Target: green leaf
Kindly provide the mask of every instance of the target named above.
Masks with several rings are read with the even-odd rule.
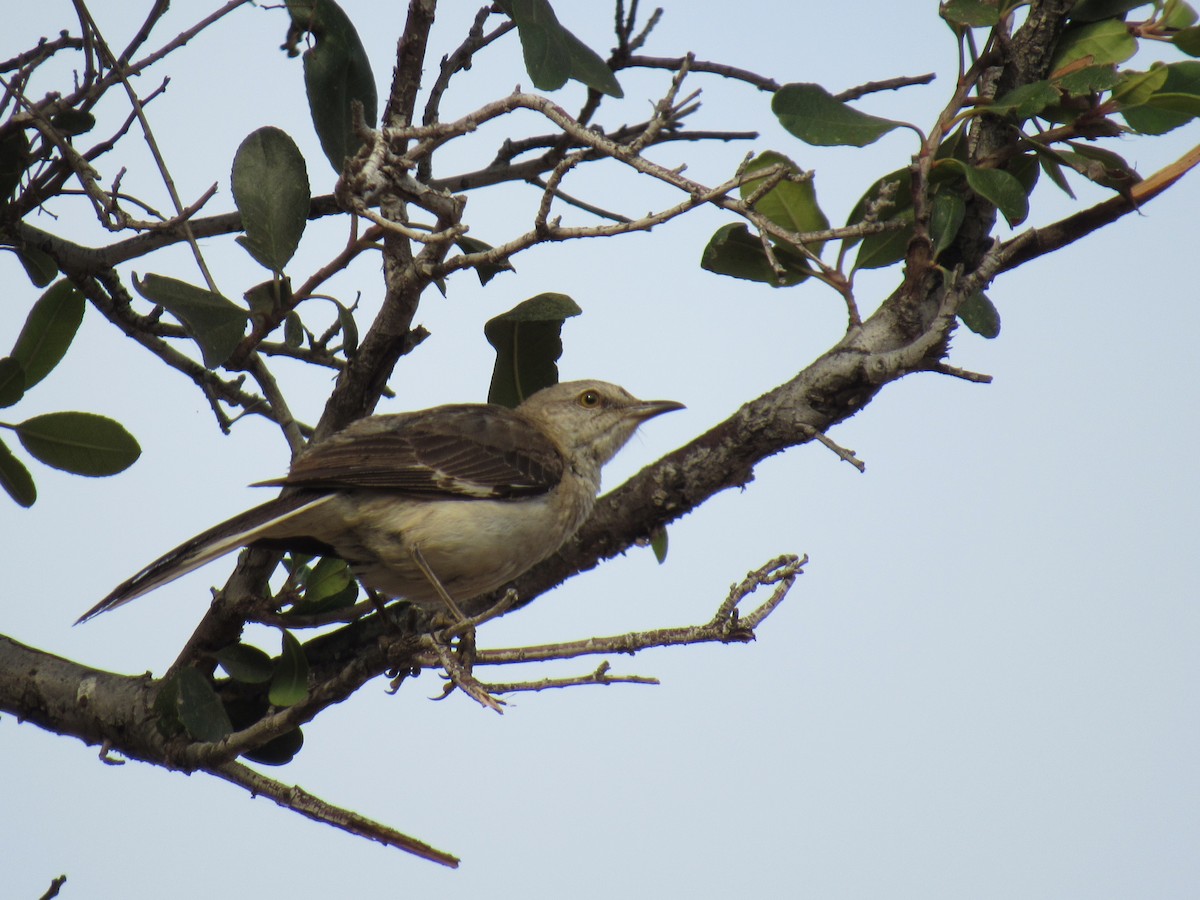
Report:
[[[1111,89],[1119,82],[1120,78],[1114,65],[1090,65],[1073,71],[1053,79],[1052,83],[1071,97],[1085,96]]]
[[[704,249],[701,260],[701,268],[714,273],[769,284],[775,287],[793,286],[805,279],[812,273],[807,258],[796,250],[783,244],[773,243],[772,248],[777,260],[784,270],[781,276],[772,268],[760,239],[751,233],[744,223],[730,223],[717,230]]]
[[[866,220],[868,210],[874,207],[877,221],[886,221],[896,217],[912,207],[911,173],[907,166],[880,178],[872,184],[851,210],[846,222],[848,226],[858,224]],[[858,239],[852,239],[847,242],[848,247],[858,243]]]
[[[290,632],[283,630],[282,635],[282,652],[276,663],[268,694],[270,704],[280,707],[289,707],[303,701],[308,695],[309,666],[302,645]]]
[[[772,100],[772,109],[782,126],[792,134],[809,144],[820,146],[847,145],[861,147],[872,143],[895,128],[900,127],[902,123],[865,114],[836,99],[821,85],[806,83],[786,84],[776,92]]]
[[[994,205],[1004,216],[1010,226],[1016,226],[1028,216],[1028,199],[1025,189],[1015,176],[1006,171],[998,169],[986,169],[967,165],[955,160],[947,160],[943,165],[955,168],[964,175],[968,184],[974,192]]]
[[[356,154],[361,142],[353,127],[352,104],[356,100],[363,106],[363,117],[368,127],[375,128],[377,123],[377,93],[368,57],[356,30],[342,9],[332,0],[286,0],[292,20],[286,45],[294,56],[299,39],[305,33],[311,33],[315,42],[303,55],[304,72],[311,116],[324,153],[336,172],[340,173],[346,159]]]
[[[131,466],[140,456],[141,450],[135,438],[118,423],[106,417],[84,412],[56,412],[33,417],[12,427],[27,451],[40,461],[55,468],[84,476],[99,477],[116,474]]]
[[[290,762],[302,749],[304,742],[303,734],[300,728],[295,728],[284,733],[251,751],[242,754],[244,758],[265,765],[279,766]]]
[[[1085,60],[1091,65],[1118,64],[1130,58],[1137,51],[1137,41],[1130,33],[1124,22],[1116,19],[1106,19],[1066,29],[1059,40],[1056,54],[1050,68],[1053,73],[1076,61]]]
[[[23,368],[20,362],[10,357],[2,357],[0,361],[0,408],[6,408],[15,404],[25,395],[25,377]]]
[[[15,191],[19,185],[20,181],[30,162],[31,145],[25,131],[19,130],[10,134],[0,141],[0,203],[8,199]]]
[[[251,133],[240,145],[235,156],[231,177],[233,198],[242,217],[245,233],[236,239],[256,261],[275,272],[281,272],[295,252],[306,226],[311,196],[304,158],[292,138],[280,129],[268,126]]]
[[[495,263],[480,264],[474,267],[481,284],[485,285],[502,271],[516,271],[509,260],[505,259]],[[469,254],[486,252],[493,249],[492,245],[466,235],[462,235],[455,240],[456,244],[465,255]]]
[[[1000,332],[1000,318],[997,310],[986,295],[981,292],[977,292],[965,300],[961,305],[958,312],[959,319],[973,332],[989,339],[997,337]]]
[[[14,248],[17,257],[35,287],[45,287],[51,283],[59,273],[59,269],[53,257],[46,253],[30,246],[22,248]]]
[[[1154,93],[1162,88],[1166,81],[1168,73],[1164,67],[1158,66],[1145,72],[1127,71],[1120,73],[1119,79],[1112,92],[1111,99],[1124,107],[1133,107],[1145,103]]]
[[[1060,157],[1063,162],[1096,183],[1122,193],[1127,192],[1132,185],[1142,180],[1140,176],[1124,158],[1113,152],[1089,143],[1068,141],[1071,151],[1062,151]]]
[[[247,310],[238,306],[219,294],[166,276],[147,274],[143,280],[134,279],[134,286],[143,297],[161,306],[178,319],[200,347],[205,366],[213,370],[228,360],[244,335],[248,318]]]
[[[347,359],[353,358],[358,348],[359,336],[356,322],[352,311],[339,303],[337,306],[338,310],[337,314],[343,337],[342,348],[343,353]]]
[[[178,689],[178,709],[179,719],[190,736],[198,741],[213,742],[218,741],[232,733],[232,725],[221,701],[209,680],[199,671],[191,666],[180,670],[177,675]]]
[[[273,675],[274,665],[270,656],[259,648],[239,642],[227,646],[217,651],[215,655],[219,665],[233,680],[248,684],[262,684],[268,682]]]
[[[818,205],[812,178],[797,182],[786,179],[779,182],[755,203],[754,209],[775,224],[796,233],[802,233],[823,230],[829,228],[829,221]],[[767,151],[748,161],[744,171],[748,173],[782,164],[790,174],[797,175],[803,172],[790,158],[773,151]],[[749,199],[760,187],[764,180],[756,179],[745,183],[739,188],[743,200]],[[819,255],[822,244],[816,243],[807,246],[813,252]]]
[[[945,185],[933,198],[930,222],[930,231],[935,247],[934,254],[935,258],[953,243],[965,216],[966,204],[962,194]]]
[[[81,292],[68,281],[62,279],[44,293],[33,306],[13,347],[12,357],[20,363],[24,372],[24,389],[28,389],[42,380],[61,360],[72,342],[84,315],[85,303]]]
[[[1084,23],[1123,16],[1127,12],[1140,6],[1146,5],[1147,0],[1078,0],[1070,12],[1070,21],[1077,23]]]
[[[65,109],[53,115],[51,119],[51,125],[60,132],[68,136],[75,136],[84,134],[93,129],[96,123],[95,117],[91,113],[75,109]]]
[[[1171,39],[1175,46],[1181,51],[1189,56],[1195,57],[1200,56],[1200,26],[1192,26],[1183,29],[1174,34]]]
[[[951,24],[970,28],[977,27],[991,27],[997,24],[999,20],[999,13],[997,1],[988,2],[984,0],[948,0],[940,5],[940,16]]]
[[[657,561],[660,565],[666,562],[669,546],[668,532],[665,527],[660,526],[653,531],[650,537],[650,544]]]
[[[354,577],[348,564],[342,559],[335,557],[321,557],[306,577],[304,596],[305,603],[318,603],[344,592],[346,588],[354,584]]]
[[[305,329],[298,313],[294,310],[287,314],[284,321],[284,344],[291,349],[298,349],[302,347],[305,339]]]
[[[12,453],[4,442],[0,440],[0,486],[22,507],[28,508],[35,502],[37,494],[35,484],[28,470]]]
[[[895,221],[903,223],[903,227],[898,230],[869,235],[864,239],[855,259],[854,270],[882,268],[902,260],[905,256],[908,244],[912,238],[914,213],[910,205],[885,221]]]
[[[548,0],[504,0],[498,4],[517,26],[526,68],[534,85],[540,90],[551,91],[561,88],[568,79],[574,79],[597,91],[619,98],[623,96],[623,91],[606,62],[560,23]]]
[[[512,309],[489,320],[484,327],[485,337],[497,353],[488,396],[489,402],[514,407],[538,390],[558,382],[557,362],[562,353],[561,329],[566,319],[580,314],[582,310],[569,296],[557,293],[542,293],[524,301]]]
[[[1059,91],[1048,81],[1043,80],[1020,86],[999,98],[987,108],[988,112],[997,115],[1014,115],[1017,120],[1022,121],[1036,116],[1046,108],[1059,102]]]
[[[1166,29],[1181,29],[1194,25],[1197,20],[1197,12],[1192,6],[1183,0],[1165,0],[1162,24]]]

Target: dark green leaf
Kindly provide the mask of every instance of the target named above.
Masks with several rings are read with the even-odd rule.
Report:
[[[1019,86],[998,99],[986,109],[996,115],[1013,115],[1019,122],[1036,116],[1046,108],[1058,102],[1060,98],[1058,90],[1048,81],[1043,80]]]
[[[254,131],[241,143],[235,156],[231,177],[233,198],[242,217],[245,234],[236,239],[256,261],[275,272],[281,272],[294,254],[306,226],[311,196],[304,158],[292,138],[280,129],[268,126]]]
[[[1072,97],[1086,96],[1111,89],[1119,82],[1119,76],[1114,65],[1091,65],[1072,71],[1053,80],[1053,84]]]
[[[199,671],[191,666],[178,671],[178,709],[179,719],[190,736],[199,741],[212,742],[218,741],[232,733],[232,725],[220,699],[208,679]]]
[[[603,58],[577,38],[572,32],[563,27],[562,31],[570,58],[570,78],[583,84],[592,89],[615,98],[621,98],[625,95],[613,72]]]
[[[855,205],[847,219],[847,225],[854,225],[865,221],[869,210],[874,210],[876,221],[886,221],[901,214],[912,207],[911,171],[906,167],[881,177],[868,189]],[[858,243],[858,238],[847,241],[847,247]]]
[[[1106,19],[1121,17],[1127,12],[1139,6],[1146,5],[1147,0],[1078,0],[1072,9],[1070,15],[1070,21],[1077,23],[1086,23]]]
[[[22,176],[29,165],[31,148],[28,137],[23,129],[12,133],[0,141],[0,204],[10,197],[19,185]]]
[[[650,537],[650,545],[659,564],[663,564],[667,558],[669,541],[666,528],[660,526],[653,531]]]
[[[32,283],[37,287],[45,287],[51,283],[59,273],[57,263],[50,255],[32,247],[15,248],[16,254]]]
[[[92,477],[109,476],[123,471],[136,461],[141,451],[136,439],[118,423],[106,417],[84,412],[56,412],[33,417],[12,427],[26,450],[41,462],[61,470]]]
[[[1077,199],[1062,169],[1058,158],[1054,158],[1038,153],[1038,161],[1042,168],[1053,182],[1057,186],[1072,199]]]
[[[1137,51],[1137,42],[1123,22],[1115,19],[1105,19],[1093,23],[1067,28],[1059,40],[1056,54],[1050,68],[1055,72],[1076,61],[1086,60],[1089,65],[1119,64],[1129,58]]]
[[[313,35],[316,44],[304,53],[304,73],[311,114],[323,151],[335,170],[340,173],[346,159],[356,153],[361,142],[353,127],[352,104],[355,100],[362,105],[365,124],[373,129],[377,122],[377,95],[368,57],[356,30],[342,9],[332,0],[286,0],[292,19],[288,46],[292,55],[301,35],[306,32]]]
[[[518,29],[526,69],[538,90],[552,91],[561,88],[570,76],[572,67],[570,50],[563,36],[564,30],[547,0],[505,0],[499,5],[511,17]]]
[[[819,146],[847,145],[860,147],[868,145],[902,124],[898,122],[865,114],[836,99],[824,88],[817,84],[795,83],[785,85],[776,92],[772,100],[772,110],[785,129],[807,143]]]
[[[913,235],[913,210],[910,206],[886,220],[903,223],[903,227],[898,230],[869,235],[863,240],[856,257],[854,266],[855,270],[882,268],[899,261],[905,257],[908,244]]]
[[[338,303],[338,318],[343,337],[343,353],[348,360],[357,352],[359,337],[357,326],[352,310]]]
[[[270,656],[259,648],[239,642],[227,646],[217,651],[215,655],[219,665],[233,680],[248,684],[260,684],[268,682],[273,675],[274,665]]]
[[[298,313],[294,310],[286,315],[284,322],[284,342],[287,347],[294,349],[298,349],[303,346],[305,335],[305,330],[301,319]]]
[[[290,278],[285,276],[281,278],[273,277],[248,289],[243,295],[252,314],[265,316],[275,313],[292,301],[292,295]]]
[[[940,13],[942,18],[952,24],[967,27],[991,27],[997,24],[999,20],[999,12],[996,0],[989,2],[985,0],[948,0],[940,5]]]
[[[957,235],[965,214],[966,204],[962,194],[946,185],[934,195],[930,221],[930,229],[935,248],[934,253],[935,257],[952,244]]]
[[[474,267],[481,284],[485,285],[498,274],[503,271],[516,271],[509,260],[505,259],[499,262],[481,264]],[[482,253],[493,249],[492,245],[466,235],[456,238],[455,243],[464,254]]]
[[[298,728],[288,731],[249,752],[242,754],[247,759],[265,765],[279,766],[290,762],[303,747],[304,740],[302,730]]]
[[[1000,332],[1000,318],[997,310],[986,295],[981,292],[977,292],[962,302],[957,315],[963,323],[973,332],[989,339],[997,337]]]
[[[1074,149],[1061,151],[1059,158],[1064,163],[1094,182],[1122,193],[1127,192],[1131,186],[1141,180],[1141,176],[1118,154],[1090,143],[1076,142],[1069,142],[1068,146]]]
[[[12,453],[4,442],[0,440],[0,485],[20,506],[28,508],[36,501],[36,487],[28,470]]]
[[[1192,26],[1179,31],[1172,36],[1172,41],[1178,49],[1189,56],[1195,57],[1200,56],[1200,26]]]
[[[623,97],[623,91],[608,64],[560,23],[548,0],[503,0],[499,5],[517,26],[526,68],[536,88],[549,91],[560,89],[568,79],[574,79],[597,91],[618,98]]]
[[[162,682],[154,697],[153,708],[157,716],[156,727],[160,734],[166,737],[174,737],[183,733],[183,727],[179,717],[179,676],[177,672],[174,676]]]
[[[818,205],[812,178],[797,182],[785,179],[774,186],[754,204],[754,209],[775,224],[796,233],[802,233],[823,230],[829,228],[829,221]],[[749,173],[777,165],[784,165],[790,174],[799,174],[803,171],[789,158],[773,151],[767,151],[752,159],[745,165],[745,171]],[[740,189],[743,201],[753,195],[761,187],[762,179],[745,182]],[[822,244],[814,243],[807,248],[819,255]]]
[[[10,407],[16,403],[25,395],[25,376],[21,363],[11,357],[2,357],[0,361],[0,408]]]
[[[759,238],[751,233],[744,223],[731,223],[720,228],[709,241],[702,254],[701,267],[714,273],[769,284],[775,287],[792,286],[804,280],[811,272],[807,258],[793,248],[780,244],[771,245],[776,259],[784,269],[781,275],[772,268]]]
[[[1015,226],[1024,220],[1028,214],[1028,199],[1024,188],[1014,175],[1004,170],[979,168],[954,161],[946,161],[946,165],[956,167],[966,178],[968,184],[974,192],[994,205],[1004,216],[1010,226]]]
[[[561,329],[566,319],[580,314],[582,310],[569,296],[557,293],[542,293],[524,301],[512,309],[488,321],[484,328],[485,336],[497,353],[488,396],[489,402],[514,407],[535,392],[558,382],[557,361],[562,352]]]
[[[86,133],[94,128],[96,121],[94,116],[89,112],[73,109],[65,109],[51,117],[51,123],[54,128],[68,136],[74,136]]]
[[[24,372],[24,386],[26,390],[39,382],[58,364],[71,344],[84,315],[85,303],[82,294],[68,281],[62,280],[46,291],[33,306],[15,343],[11,354],[21,365]]]
[[[282,633],[282,652],[277,662],[268,693],[270,703],[279,707],[290,707],[304,700],[308,695],[309,666],[303,648],[297,639],[285,629]]]
[[[239,307],[221,295],[166,276],[147,274],[143,280],[134,279],[134,285],[143,297],[162,306],[182,323],[184,327],[200,346],[205,366],[213,370],[227,361],[244,335],[248,316],[246,309]]]

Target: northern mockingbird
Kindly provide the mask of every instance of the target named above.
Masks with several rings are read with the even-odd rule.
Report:
[[[290,488],[282,495],[202,533],[143,568],[79,618],[78,623],[134,599],[240,547],[266,547],[341,557],[369,589],[431,609],[464,602],[504,585],[556,551],[589,516],[600,487],[602,469],[646,419],[684,407],[673,401],[640,401],[618,386],[598,381],[560,383],[533,394],[515,409],[489,404],[446,405],[422,411],[366,417],[298,455],[285,478],[260,483]]]

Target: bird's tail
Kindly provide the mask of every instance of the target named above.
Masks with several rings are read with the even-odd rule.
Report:
[[[273,499],[211,528],[165,554],[119,585],[104,598],[80,617],[75,624],[80,624],[102,613],[120,606],[180,577],[213,560],[263,537],[273,528],[326,502],[333,494],[294,493]]]

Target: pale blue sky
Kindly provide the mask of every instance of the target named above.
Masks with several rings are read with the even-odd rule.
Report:
[[[661,687],[618,686],[519,696],[502,718],[459,697],[431,704],[441,684],[431,672],[392,698],[381,679],[307,728],[304,752],[276,776],[463,856],[456,873],[318,826],[203,775],[187,778],[141,764],[105,767],[85,745],[0,718],[5,890],[32,898],[65,871],[67,897],[339,896],[972,898],[1192,897],[1200,877],[1199,599],[1194,571],[1199,305],[1192,270],[1199,175],[1101,234],[999,280],[989,292],[1004,320],[998,341],[959,333],[951,362],[996,376],[989,387],[928,375],[899,382],[831,436],[867,461],[865,476],[814,444],[765,461],[745,490],[727,492],[672,527],[668,563],[634,550],[481,631],[481,645],[510,646],[706,621],[732,583],[779,552],[808,552],[812,564],[752,646],[674,648],[611,661],[616,671],[661,677]],[[166,548],[263,497],[241,486],[280,473],[287,450],[269,426],[249,420],[221,438],[202,396],[89,312],[77,348],[16,410],[90,409],[122,420],[143,443],[143,459],[121,477],[89,482],[38,467],[39,502],[28,512],[0,503],[8,575],[0,631],[46,650],[119,672],[163,671],[202,613],[207,589],[229,572],[221,562],[79,629],[69,623],[116,583]],[[706,209],[646,235],[531,251],[483,291],[469,273],[451,279],[449,297],[429,296],[418,318],[434,336],[396,371],[387,412],[484,397],[492,362],[481,328],[487,318],[542,290],[570,293],[586,312],[564,328],[563,378],[604,377],[642,396],[681,399],[689,410],[649,423],[606,473],[610,486],[792,374],[838,338],[844,318],[838,298],[814,285],[782,291],[709,275],[696,266],[707,237],[729,218]],[[934,85],[866,99],[866,111],[927,125],[950,86],[956,50],[932,3],[896,5],[744,3],[673,4],[647,52],[721,59],[784,81],[817,81],[836,91],[864,81],[937,70]],[[246,8],[189,47],[169,69],[171,88],[149,110],[186,202],[219,180],[213,212],[229,209],[228,169],[238,142],[264,123],[287,129],[304,150],[315,194],[333,187],[307,118],[299,62],[280,54],[285,14]],[[705,107],[695,127],[760,128],[753,146],[669,146],[652,153],[706,184],[725,179],[748,149],[778,149],[815,171],[818,197],[836,224],[875,177],[905,164],[915,145],[902,131],[863,151],[810,149],[771,125],[768,95],[700,77]],[[669,191],[610,165],[579,171],[566,189],[636,214],[674,201]],[[482,57],[444,109],[458,115],[524,81],[514,40]],[[492,243],[525,227],[537,199],[530,189],[471,196],[473,234]],[[404,7],[347,1],[385,92]],[[4,58],[73,21],[69,3],[24,4],[0,41]],[[205,242],[219,285],[234,296],[262,275],[230,238]],[[1145,175],[1196,143],[1196,126],[1158,139],[1125,141],[1123,150]],[[0,323],[0,346],[8,347],[34,294],[10,254],[0,254],[9,313]],[[608,4],[558,4],[563,21],[600,52],[610,47]],[[344,240],[344,224],[317,223],[303,241],[294,271],[311,272]],[[297,414],[313,419],[329,386],[326,375],[281,370]],[[621,75],[628,97],[610,124],[642,119],[668,78]],[[375,305],[381,284],[374,259],[339,277],[332,288]],[[1050,222],[1076,207],[1046,184],[1036,192],[1034,222]],[[870,309],[896,284],[897,268],[860,278],[859,301]],[[188,255],[177,251],[151,263],[159,273],[195,278]],[[126,183],[167,205],[135,154]],[[207,6],[179,3],[161,34],[179,32]],[[465,159],[490,160],[497,128],[464,145]],[[132,28],[124,7],[100,21],[117,44]],[[456,25],[436,31],[431,65],[457,42]],[[589,660],[527,675],[586,671]],[[575,109],[581,92],[567,88],[558,102]]]

